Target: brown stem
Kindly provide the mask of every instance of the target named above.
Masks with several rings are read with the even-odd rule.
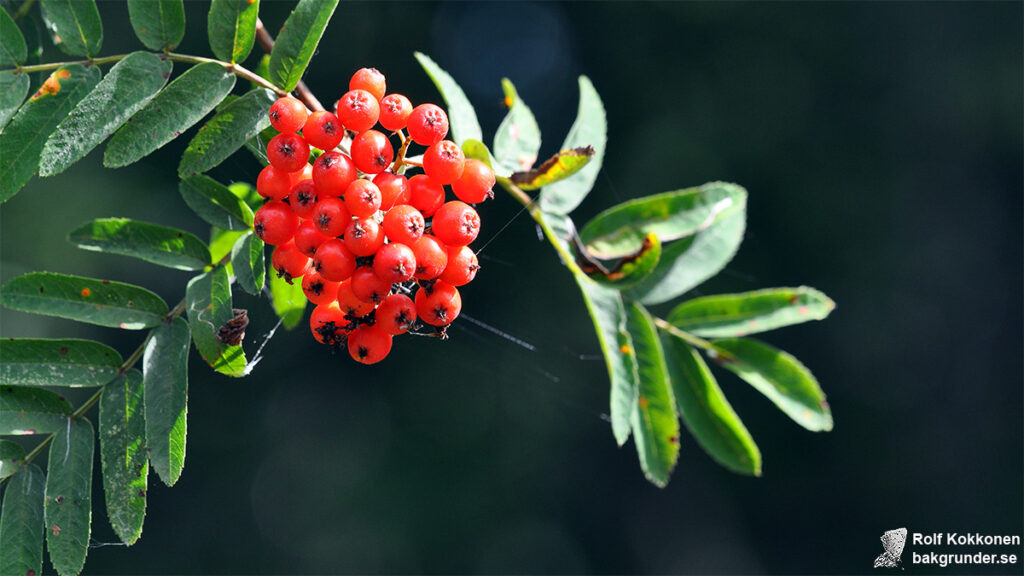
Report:
[[[303,81],[300,79],[295,88],[295,92],[299,99],[303,101],[310,110],[317,111],[322,111],[326,109],[312,93]],[[268,54],[272,52],[274,45],[274,39],[266,29],[261,20],[257,18],[256,29],[257,39],[264,51]]]

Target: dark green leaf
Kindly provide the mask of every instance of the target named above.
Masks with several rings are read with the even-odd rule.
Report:
[[[301,286],[301,282],[287,283],[283,278],[279,278],[272,270],[267,275],[273,307],[278,317],[282,319],[283,326],[289,330],[294,328],[302,321],[307,301]]]
[[[713,340],[716,352],[711,356],[715,362],[738,375],[767,397],[798,424],[811,431],[827,431],[832,429],[833,422],[830,410],[819,384],[809,370],[792,355],[756,340],[743,338]]]
[[[272,138],[279,133],[271,127],[267,127],[252,138],[246,141],[245,146],[264,167],[270,163],[266,153],[267,145]]]
[[[48,434],[65,428],[68,417],[72,412],[72,407],[64,398],[48,390],[36,388],[27,388],[4,385],[0,389],[0,435]]]
[[[212,61],[194,66],[173,81],[113,135],[105,151],[104,165],[108,167],[119,167],[131,164],[163,146],[197,123],[217,106],[230,92],[235,84],[235,76],[221,65]]]
[[[579,76],[580,96],[577,117],[563,144],[561,149],[570,149],[589,146],[594,149],[594,154],[589,163],[572,177],[546,186],[540,194],[540,207],[547,212],[562,214],[568,214],[577,207],[591,190],[600,171],[606,146],[607,125],[605,111],[601,100],[589,79],[585,76]]]
[[[423,53],[415,52],[415,57],[432,80],[447,104],[451,139],[460,145],[467,139],[482,141],[482,132],[475,111],[464,92],[451,76],[429,57]]]
[[[283,25],[271,52],[268,66],[269,78],[277,86],[287,91],[293,90],[300,80],[338,3],[338,0],[300,0]]]
[[[92,92],[79,102],[74,109],[60,124],[46,142],[39,165],[40,176],[49,176],[58,174],[83,157],[116,130],[151,99],[166,83],[172,68],[172,62],[149,52],[135,52],[118,62]]]
[[[104,388],[99,407],[99,433],[103,483],[107,513],[113,528],[123,542],[130,545],[140,537],[145,514],[148,467],[143,391],[143,375],[134,369]]]
[[[204,220],[214,226],[227,230],[242,231],[251,229],[253,225],[253,211],[226,187],[205,175],[196,175],[185,179],[179,183],[179,190],[187,205]]]
[[[646,234],[655,233],[663,243],[691,235],[712,225],[719,214],[735,205],[738,197],[745,196],[745,191],[739,186],[723,183],[712,183],[697,187],[659,194],[627,201],[602,212],[587,224],[580,233],[580,238],[596,256],[604,258],[616,258],[638,251]]]
[[[98,10],[94,0],[41,0],[41,4],[46,21],[52,28],[51,32],[55,35],[55,42],[62,51],[72,55],[94,57],[98,55],[102,46],[103,30]]]
[[[0,132],[2,132],[8,121],[12,118],[27,96],[30,85],[30,79],[28,73],[18,73],[0,72]]]
[[[37,92],[25,103],[0,135],[0,158],[5,159],[0,164],[0,202],[6,201],[21,189],[36,172],[45,142],[53,131],[83,97],[91,91],[100,80],[100,69],[94,66],[87,68],[77,63],[55,70]]]
[[[7,440],[0,440],[0,479],[6,478],[17,472],[20,467],[20,460],[24,459],[25,455],[24,449],[18,444]],[[3,527],[0,527],[1,532]],[[1,543],[3,538],[0,538]]]
[[[185,31],[185,16],[183,0],[128,0],[127,4],[131,23],[137,36],[147,48],[154,51],[171,50],[181,42]]]
[[[728,294],[709,296],[686,301],[676,307],[668,317],[668,321],[679,328],[696,335],[710,337],[744,336],[812,320],[825,319],[835,307],[835,303],[821,292],[809,287],[775,288],[737,294]]]
[[[253,234],[247,234],[237,240],[232,249],[232,263],[234,272],[239,285],[247,292],[254,295],[259,295],[264,287],[266,265],[264,255],[264,243]]]
[[[662,332],[661,340],[676,402],[684,422],[701,447],[716,461],[735,472],[759,476],[761,472],[761,454],[749,433],[726,399],[713,375],[701,356],[682,340]]]
[[[176,229],[123,218],[108,218],[95,220],[79,227],[69,233],[69,241],[84,249],[134,257],[159,265],[182,270],[200,270],[212,263],[209,250],[205,243],[193,234]]]
[[[638,386],[638,398],[631,422],[634,439],[642,468],[648,480],[660,487],[666,486],[677,459],[679,448],[679,425],[675,403],[663,352],[657,332],[649,313],[638,303],[629,303],[626,307],[627,328],[632,340],[637,364]]]
[[[582,147],[561,151],[548,159],[536,168],[525,172],[515,172],[508,178],[512,183],[517,185],[520,189],[529,191],[536,190],[554,183],[568,178],[580,171],[589,163],[594,155],[593,147]]]
[[[149,458],[154,469],[163,482],[169,486],[174,484],[180,476],[185,456],[187,412],[187,375],[190,334],[188,323],[182,317],[176,317],[172,323],[162,325],[155,329],[146,345],[143,361],[145,438],[149,449]]]
[[[269,125],[268,111],[275,99],[274,93],[261,88],[249,92],[226,106],[204,125],[190,143],[183,156],[178,170],[179,176],[184,177],[204,172],[216,166],[244,145],[246,141],[255,136]]]
[[[582,270],[592,279],[598,283],[621,290],[625,290],[644,280],[654,269],[659,262],[662,250],[660,240],[653,234],[648,234],[640,251],[619,260],[615,266],[609,270],[598,266],[593,262],[578,262]]]
[[[26,386],[102,386],[116,377],[123,359],[114,349],[95,341],[70,339],[13,339],[0,339],[0,380],[8,384]]]
[[[235,63],[242,63],[250,53],[255,39],[259,5],[259,0],[213,0],[208,15],[208,33],[211,49],[218,59]]]
[[[230,376],[239,377],[245,375],[246,359],[241,345],[231,346],[220,341],[218,334],[221,327],[234,318],[232,304],[230,284],[227,270],[222,266],[191,279],[186,290],[186,307],[193,340],[201,355],[207,363],[217,371]]]
[[[516,172],[529,170],[536,160],[541,144],[541,133],[534,117],[528,106],[520,99],[514,86],[508,78],[502,78],[502,86],[505,94],[506,104],[511,108],[498,128],[494,140],[494,153],[497,161],[512,172]]]
[[[55,434],[49,453],[45,491],[45,519],[47,546],[50,560],[57,572],[62,575],[75,575],[80,573],[84,565],[90,541],[91,523],[92,476],[94,447],[94,432],[89,420],[82,419],[67,420],[66,429]]]
[[[690,290],[719,272],[735,256],[744,234],[746,210],[746,193],[740,189],[733,197],[733,205],[717,214],[711,225],[690,237],[675,241],[664,248],[659,264],[647,278],[629,292],[629,296],[646,304],[656,304],[668,301]]]
[[[143,288],[118,282],[44,272],[33,272],[10,280],[0,288],[0,298],[6,307],[20,311],[60,317],[104,326],[128,329],[141,329],[156,326],[168,312],[167,304],[157,295]]]
[[[25,39],[14,20],[7,14],[6,10],[0,9],[0,68],[12,68],[25,62],[27,58],[27,47]]]
[[[36,464],[28,464],[17,472],[10,480],[5,491],[0,519],[0,574],[13,575],[42,574],[44,523],[44,494],[45,478],[43,473]]]

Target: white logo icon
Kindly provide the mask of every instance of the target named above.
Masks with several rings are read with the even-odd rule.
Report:
[[[874,563],[874,568],[882,567],[891,568],[898,566],[903,552],[908,531],[906,527],[887,531],[880,538],[883,544],[884,552],[875,559]]]

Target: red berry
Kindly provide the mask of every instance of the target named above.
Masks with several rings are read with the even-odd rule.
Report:
[[[411,177],[408,182],[410,194],[409,195],[409,204],[416,208],[427,218],[431,217],[440,208],[444,202],[445,193],[443,187],[428,176],[423,174]]]
[[[351,357],[362,364],[374,364],[384,359],[390,352],[392,345],[392,336],[380,328],[375,326],[361,326],[352,332],[349,336],[347,344]]]
[[[294,235],[294,242],[299,251],[309,257],[313,256],[320,245],[331,238],[322,234],[311,220],[307,220],[300,223]]]
[[[313,165],[312,175],[319,197],[335,196],[339,197],[343,195],[346,187],[357,178],[356,167],[348,156],[339,152],[328,151],[317,158]]]
[[[363,257],[374,255],[384,242],[384,234],[379,224],[372,218],[351,220],[344,232],[344,242],[347,248],[356,256]]]
[[[375,325],[392,335],[397,335],[407,332],[413,325],[417,318],[415,305],[411,298],[403,294],[390,294],[378,305],[375,315]]]
[[[357,168],[367,174],[379,174],[388,168],[394,159],[393,147],[387,137],[381,132],[374,130],[366,130],[356,136],[353,140],[351,148],[351,157]]]
[[[440,275],[447,265],[447,248],[433,236],[424,235],[411,246],[416,260],[417,268],[414,277],[421,280],[428,280],[436,278]]]
[[[406,127],[407,120],[412,111],[412,105],[409,99],[405,96],[401,94],[390,94],[382,98],[380,102],[380,110],[379,121],[382,127],[390,131],[394,132]]]
[[[307,163],[300,171],[289,173],[289,176],[291,180],[291,185],[293,186],[299,182],[304,180],[308,180],[312,179],[313,170],[313,166]]]
[[[460,147],[450,140],[443,140],[429,147],[423,155],[423,167],[426,174],[439,184],[450,184],[458,179],[462,174],[466,157]]]
[[[256,187],[259,194],[264,197],[274,200],[283,200],[289,193],[291,185],[291,181],[289,173],[279,170],[272,165],[268,165],[262,169],[257,178]]]
[[[353,273],[350,280],[352,291],[360,300],[376,304],[382,301],[391,291],[392,284],[378,278],[372,267],[368,266],[363,266],[356,269]]]
[[[374,68],[362,68],[355,73],[350,80],[349,87],[350,90],[363,90],[369,92],[378,100],[384,97],[386,90],[386,82],[385,77],[381,72]]]
[[[350,279],[340,283],[338,288],[337,303],[342,311],[348,319],[360,318],[365,316],[375,309],[375,305],[371,302],[366,302],[358,298],[353,291]]]
[[[285,96],[280,98],[273,103],[269,110],[269,116],[271,124],[277,131],[287,134],[292,134],[299,131],[303,126],[307,119],[308,112],[303,103],[297,99]]]
[[[420,319],[429,324],[436,326],[443,326],[451,323],[459,314],[461,310],[461,297],[456,287],[439,280],[429,288],[421,288],[415,295],[415,306]]]
[[[303,276],[302,283],[302,288],[305,295],[309,301],[317,305],[333,303],[337,306],[336,302],[338,288],[340,283],[325,280],[319,273],[312,269]]]
[[[326,304],[317,305],[313,310],[310,316],[310,327],[315,339],[322,344],[335,345],[341,344],[345,335],[349,332],[346,328],[350,323],[335,300]]]
[[[344,136],[344,128],[336,115],[328,111],[315,111],[307,119],[302,129],[303,135],[309,145],[322,150],[331,150],[339,144]]]
[[[409,192],[408,181],[404,176],[395,174],[388,172],[383,172],[373,177],[373,182],[377,185],[381,192],[382,199],[381,204],[381,209],[388,210],[397,205],[408,203],[409,197]]]
[[[301,180],[291,187],[289,194],[288,192],[289,203],[292,208],[293,212],[301,218],[306,219],[312,218],[313,214],[318,198],[313,180]]]
[[[347,91],[337,103],[337,116],[346,128],[358,133],[371,128],[377,122],[380,110],[377,98],[369,92],[359,89]]]
[[[333,238],[328,240],[319,246],[313,258],[313,267],[324,279],[334,282],[339,282],[348,279],[356,268],[355,256],[348,250],[340,239]]]
[[[470,206],[460,201],[452,201],[446,203],[437,210],[432,219],[432,231],[441,241],[450,246],[460,246],[470,244],[477,236],[480,229],[480,219],[476,211]]]
[[[293,279],[303,276],[310,265],[310,261],[308,256],[304,254],[298,249],[293,241],[276,246],[273,251],[271,260],[273,268],[277,273],[278,277],[284,278],[287,283],[291,284]]]
[[[359,218],[365,218],[375,214],[380,207],[381,201],[381,193],[378,187],[372,182],[368,180],[358,179],[347,187],[344,198],[347,207],[352,216]]]
[[[465,246],[448,247],[448,259],[447,264],[439,279],[454,286],[463,286],[473,280],[477,272],[480,268],[476,254],[470,247]]]
[[[423,234],[425,227],[425,221],[421,213],[415,207],[405,204],[401,204],[392,208],[384,215],[383,226],[385,234],[389,240],[412,246]]]
[[[380,279],[393,283],[403,282],[411,279],[416,270],[416,261],[415,256],[411,248],[401,243],[391,243],[383,246],[378,250],[374,259],[374,270]]]
[[[442,140],[448,133],[449,125],[446,113],[436,105],[427,103],[414,107],[407,120],[407,128],[410,136],[416,143],[426,146],[432,145]]]
[[[450,185],[456,197],[464,202],[471,204],[479,203],[493,196],[492,189],[496,180],[493,170],[484,162],[474,159],[466,159],[462,175]]]
[[[309,157],[309,146],[301,136],[293,133],[288,134],[282,133],[271,139],[267,147],[267,156],[269,161],[275,168],[288,172],[294,172],[301,171],[308,161]]]
[[[280,201],[270,201],[258,209],[254,217],[254,229],[257,236],[267,244],[274,245],[281,245],[291,240],[299,224],[299,219],[287,204]]]
[[[336,237],[342,235],[351,220],[351,216],[347,209],[343,200],[335,197],[326,197],[318,200],[313,210],[312,219],[319,231],[326,236],[331,237]]]

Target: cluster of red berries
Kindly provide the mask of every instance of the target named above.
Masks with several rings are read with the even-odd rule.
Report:
[[[474,279],[479,267],[477,256],[468,246],[478,235],[481,220],[472,205],[491,197],[496,176],[487,164],[466,157],[454,142],[444,139],[448,132],[448,117],[442,108],[428,103],[414,107],[405,95],[386,93],[385,76],[375,69],[363,68],[352,76],[348,91],[337,101],[336,112],[320,111],[309,113],[300,100],[283,96],[269,108],[271,124],[280,133],[267,144],[268,166],[258,175],[257,192],[268,200],[255,214],[254,231],[264,242],[273,246],[272,267],[289,282],[299,278],[307,299],[316,305],[309,322],[316,341],[338,347],[346,345],[353,359],[370,365],[381,360],[390,352],[393,336],[423,328],[419,321],[442,331],[461,311],[459,288]],[[426,147],[420,163],[406,157],[411,142]],[[425,173],[406,177],[405,170],[420,167]],[[458,200],[446,201],[446,185]],[[310,154],[322,151],[310,165]],[[378,123],[387,133],[373,129]]]

